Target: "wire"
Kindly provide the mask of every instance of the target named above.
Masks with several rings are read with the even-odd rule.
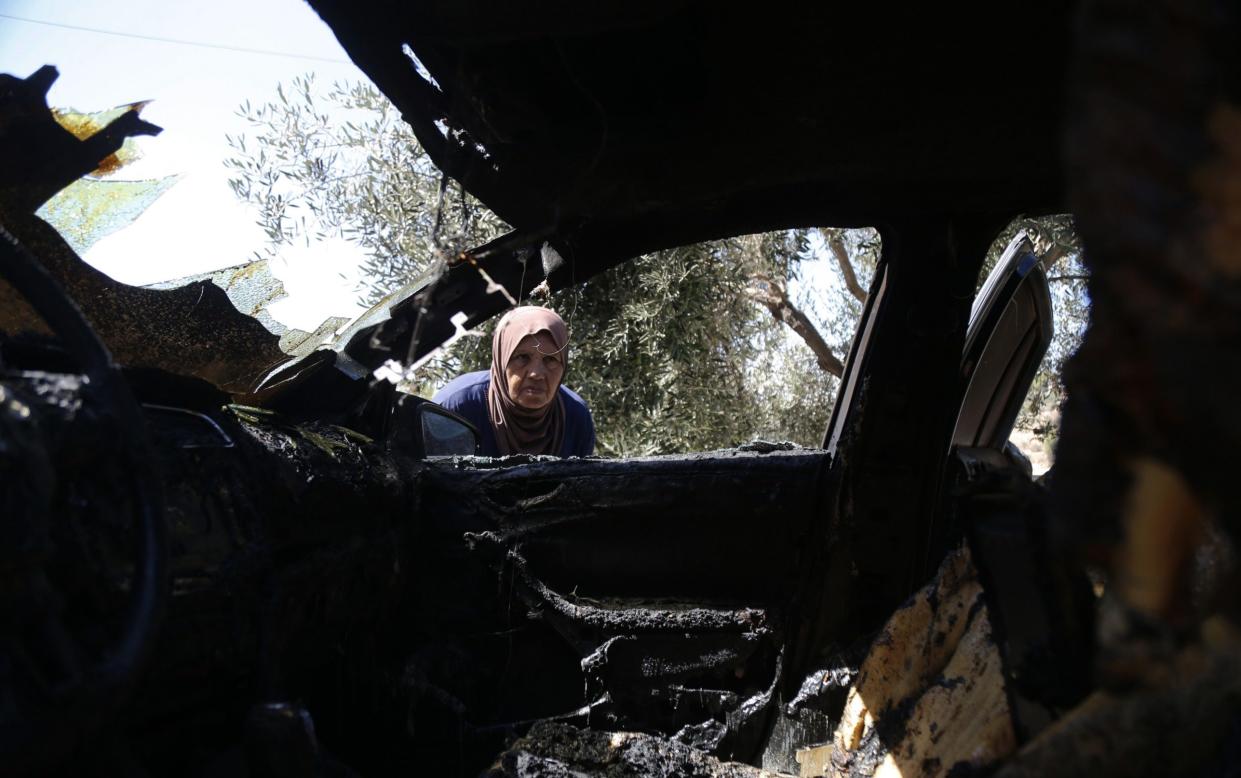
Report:
[[[346,60],[235,46],[227,45],[122,32],[21,17],[8,14],[0,13],[0,17],[16,21],[84,32],[150,41],[261,55],[274,56],[339,64],[353,64]]]

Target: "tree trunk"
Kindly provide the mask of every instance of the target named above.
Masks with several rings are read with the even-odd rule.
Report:
[[[861,303],[865,304],[868,296],[866,291],[860,284],[844,243],[841,232],[837,230],[829,231],[821,228],[827,246],[840,268],[846,287],[853,297]]]
[[[765,306],[776,319],[786,324],[803,339],[813,352],[820,367],[827,372],[839,378],[843,375],[844,366],[818,331],[809,317],[792,303],[785,288],[774,280],[764,276],[758,275],[751,278],[751,285],[747,291],[747,296]]]

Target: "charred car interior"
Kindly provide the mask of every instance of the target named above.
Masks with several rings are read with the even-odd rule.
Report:
[[[0,640],[0,760],[16,775],[842,775],[1227,775],[1241,765],[1241,660],[1232,551],[1239,497],[1231,467],[1241,440],[1241,263],[1236,248],[1241,139],[1235,8],[1213,2],[1052,4],[1036,9],[905,9],[796,3],[730,9],[699,2],[499,3],[308,0],[354,60],[396,105],[438,167],[513,227],[504,237],[449,257],[438,273],[395,292],[321,348],[293,359],[209,282],[163,291],[127,287],[88,267],[34,210],[52,194],[100,165],[130,135],[159,133],[133,110],[84,140],[58,126],[45,103],[56,69],[0,77],[0,523],[5,535]],[[544,288],[565,289],[644,252],[713,238],[817,224],[877,227],[884,247],[820,449],[758,443],[727,451],[631,459],[477,458],[469,424],[375,373],[411,369],[444,343]],[[1090,265],[1091,329],[1071,366],[1055,471],[1037,480],[1008,434],[1054,329],[1045,270],[1032,240],[1019,233],[976,296],[987,248],[1016,216],[1073,212]]]

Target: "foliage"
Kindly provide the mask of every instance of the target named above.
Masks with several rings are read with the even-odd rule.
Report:
[[[587,398],[598,423],[598,453],[613,457],[704,450],[736,445],[755,438],[790,440],[806,445],[821,444],[836,380],[819,369],[808,349],[747,298],[746,290],[756,268],[775,269],[794,277],[808,250],[805,231],[788,231],[702,243],[641,256],[555,295],[550,304],[565,317],[572,334],[568,373],[570,386]],[[431,367],[419,393],[428,394],[457,372],[486,369],[490,362],[489,331],[462,342]]]
[[[781,336],[770,348],[760,350],[760,356],[751,374],[752,379],[759,376],[776,379],[763,381],[753,380],[751,384],[756,400],[756,423],[753,437],[774,441],[787,440],[810,446],[822,445],[839,382],[836,377],[824,371],[804,344]]]
[[[822,322],[822,331],[835,351],[843,358],[847,355],[855,329],[862,313],[863,302],[849,293],[841,273],[831,273],[826,280],[826,294],[815,300],[807,300],[806,304],[814,310],[817,318]],[[818,253],[834,253],[830,245],[838,241],[837,250],[843,251],[845,258],[851,265],[861,288],[868,289],[881,256],[882,242],[879,233],[873,228],[850,229],[820,228],[818,238],[811,249]]]
[[[238,199],[256,207],[268,241],[261,257],[275,256],[281,247],[300,239],[307,242],[340,236],[362,247],[370,256],[363,268],[368,304],[428,270],[432,260],[456,249],[482,243],[506,230],[504,223],[466,194],[453,203],[447,202],[447,181],[430,161],[393,105],[369,84],[334,85],[322,94],[310,74],[294,79],[289,89],[277,87],[277,100],[253,107],[248,101],[237,112],[252,126],[252,133],[227,139],[236,156],[224,163],[233,172],[229,184]]]
[[[881,242],[878,233],[871,228],[857,229],[820,228],[799,234],[801,244],[774,251],[770,244],[753,254],[757,258],[779,255],[787,258],[776,266],[788,275],[793,303],[808,314],[830,349],[841,361],[846,360],[864,303],[854,297],[828,257],[836,240],[862,289],[868,289],[880,256]],[[757,397],[758,417],[756,436],[768,440],[791,440],[806,445],[821,446],[840,380],[822,369],[810,349],[783,327],[762,343],[757,363],[750,372],[752,390]],[[812,279],[806,277],[808,267],[819,270]],[[769,241],[780,232],[761,236]]]
[[[836,355],[845,355],[861,305],[845,291],[837,304],[814,305],[799,282],[806,262],[824,251],[821,233],[793,229],[675,248],[635,259],[554,296],[551,303],[566,319],[573,334],[567,382],[586,398],[596,418],[599,454],[622,456],[731,447],[756,437],[820,445],[836,384],[800,340],[751,298],[756,282],[778,291],[789,308],[815,306],[819,328]],[[253,134],[229,139],[236,155],[229,163],[234,194],[257,208],[268,237],[267,255],[294,241],[341,236],[367,249],[368,302],[433,269],[446,252],[484,243],[505,228],[487,209],[444,182],[394,108],[369,85],[335,85],[322,96],[309,75],[277,91],[277,100],[255,107],[247,103],[239,111],[253,126]],[[415,389],[426,395],[458,372],[487,368],[491,354],[488,329],[462,339],[421,370]],[[862,283],[866,283],[879,245],[873,231],[832,232],[862,264]]]
[[[557,294],[556,307],[565,313],[575,340],[570,367],[575,385],[590,399],[595,414],[608,422],[599,426],[599,453],[621,456],[706,449],[739,444],[755,436],[761,424],[761,399],[751,382],[763,338],[777,328],[773,321],[745,297],[752,257],[746,257],[740,238],[693,245],[655,253],[621,265],[579,287]]]

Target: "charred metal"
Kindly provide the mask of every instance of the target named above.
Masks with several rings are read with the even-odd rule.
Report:
[[[321,347],[295,358],[206,280],[171,290],[131,289],[88,267],[34,209],[115,152],[127,135],[158,133],[133,110],[83,140],[56,124],[45,101],[55,68],[0,79],[0,756],[15,774],[386,775],[395,773],[529,775],[963,775],[1203,775],[1236,772],[1241,649],[1235,581],[1236,451],[1241,449],[1241,260],[1238,256],[1236,10],[1213,2],[1055,4],[1032,11],[775,6],[736,12],[702,3],[311,2],[354,59],[400,109],[438,166],[514,227],[511,234],[458,255],[437,278],[399,290]],[[565,288],[645,251],[741,233],[822,224],[878,226],[884,247],[821,450],[760,443],[735,450],[623,460],[442,456],[420,422],[437,408],[374,377],[389,362],[402,370],[532,291]],[[1015,215],[1073,210],[1087,247],[1093,324],[1067,375],[1070,392],[1053,474],[1038,481],[1006,436],[1050,333],[1045,274],[1024,235],[1006,249],[994,298],[973,299],[986,248]]]

